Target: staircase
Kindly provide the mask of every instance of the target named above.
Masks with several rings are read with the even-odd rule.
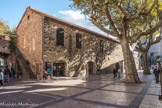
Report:
[[[22,78],[29,79],[37,79],[37,77],[35,73],[34,73],[29,65],[28,63],[27,65],[27,62],[25,58],[23,56],[19,49],[16,49],[17,59],[17,61],[21,69],[22,73]]]

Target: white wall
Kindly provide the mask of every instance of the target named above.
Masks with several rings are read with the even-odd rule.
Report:
[[[154,56],[162,56],[162,40],[161,42],[156,44],[152,45],[148,53],[148,56],[150,56],[150,53],[153,52],[154,52]]]

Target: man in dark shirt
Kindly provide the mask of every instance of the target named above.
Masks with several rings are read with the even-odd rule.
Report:
[[[6,66],[4,73],[5,78],[5,82],[9,83],[10,71],[8,68],[8,66]]]

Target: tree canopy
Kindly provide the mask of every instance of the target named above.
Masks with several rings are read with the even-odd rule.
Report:
[[[161,11],[162,11],[162,1],[160,0],[73,0],[73,2],[72,6],[76,8],[81,10],[84,14],[88,15],[93,24],[95,25],[103,31],[111,35],[117,37],[121,39],[123,34],[126,34],[127,38],[129,38],[131,43],[132,42],[136,42],[141,36],[150,34],[151,33],[156,32],[162,24],[162,20],[159,20]],[[152,26],[152,28],[149,27],[150,23]]]
[[[5,34],[9,32],[10,30],[9,26],[7,24],[7,22],[6,22],[0,18],[0,34]]]
[[[160,0],[72,0],[73,2],[72,6],[82,11],[85,15],[89,16],[90,19],[93,24],[106,33],[118,38],[120,41],[121,47],[123,52],[124,62],[125,74],[126,72],[125,81],[127,83],[140,83],[140,80],[138,76],[137,71],[134,60],[132,49],[133,44],[137,42],[142,36],[150,35],[159,30],[159,29],[162,25],[162,1]]]

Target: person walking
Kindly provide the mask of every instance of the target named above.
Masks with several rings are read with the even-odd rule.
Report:
[[[1,70],[4,76],[4,66],[1,66]],[[4,80],[3,80],[3,84],[4,84]],[[4,78],[3,78],[4,79]]]
[[[47,71],[45,69],[43,72],[43,81],[46,80],[47,80]]]
[[[4,74],[4,66],[2,66],[1,69]]]
[[[153,72],[156,77],[156,73],[158,68],[156,65],[153,71]]]
[[[16,74],[14,67],[13,66],[11,67],[12,77],[15,78],[15,74]]]
[[[113,75],[114,78],[117,77],[117,72],[115,68],[113,70],[113,74],[114,76]]]
[[[11,73],[9,69],[8,70],[8,66],[7,65],[4,71],[5,78],[5,82],[9,83],[9,81],[10,73]]]
[[[0,86],[2,89],[3,85],[3,81],[4,75],[1,69],[0,70]]]
[[[119,79],[120,77],[120,71],[121,73],[120,64],[118,63],[116,63],[116,67],[115,65],[118,76]]]

